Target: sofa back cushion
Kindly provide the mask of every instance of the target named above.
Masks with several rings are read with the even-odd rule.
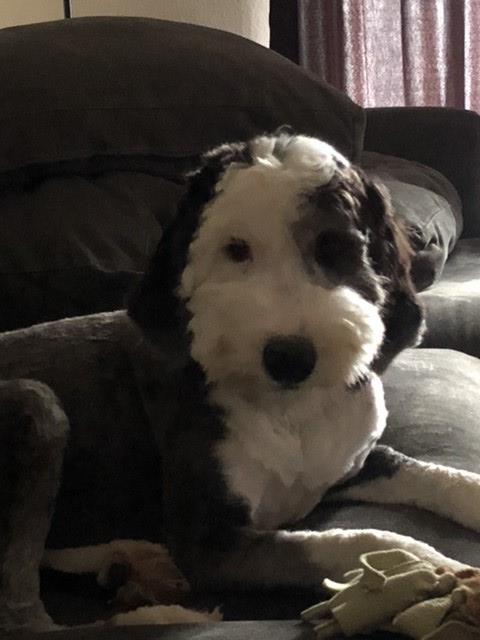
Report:
[[[372,152],[362,152],[361,166],[368,173],[381,179],[389,191],[395,211],[405,222],[410,236],[414,253],[412,264],[412,275],[416,288],[420,291],[430,286],[440,278],[447,259],[461,235],[463,228],[462,203],[458,194],[447,178],[437,171],[418,162]]]
[[[76,19],[0,30],[0,81],[2,87],[0,153],[0,331],[46,320],[123,307],[126,294],[140,276],[166,222],[173,217],[185,171],[193,167],[201,153],[218,143],[246,138],[288,123],[299,131],[326,139],[354,160],[360,156],[365,121],[363,110],[344,96],[269,49],[235,35],[198,26],[150,19],[113,17]]]

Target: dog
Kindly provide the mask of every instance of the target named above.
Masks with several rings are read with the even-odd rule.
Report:
[[[386,190],[324,141],[281,131],[240,143],[222,145],[204,155],[199,168],[191,174],[176,218],[164,234],[142,282],[129,301],[128,315],[162,363],[162,374],[156,382],[172,398],[171,411],[154,420],[162,455],[162,508],[166,525],[166,542],[178,567],[195,588],[316,587],[326,575],[337,579],[354,567],[361,552],[399,547],[437,564],[457,570],[464,566],[422,542],[391,532],[368,530],[293,531],[289,529],[323,500],[343,498],[417,505],[480,531],[480,510],[471,507],[480,500],[480,475],[415,460],[380,444],[387,417],[380,376],[403,349],[419,344],[425,319],[410,276],[411,251],[406,230],[395,216]],[[24,401],[25,389],[34,411],[48,455],[36,467],[45,489],[35,509],[42,526],[29,576],[31,592],[38,593],[37,562],[52,515],[51,505],[61,481],[68,419],[51,391],[43,385],[33,393],[31,382],[0,388],[0,403],[11,408]],[[0,604],[22,599],[18,592],[0,592]],[[75,320],[61,323],[62,336],[74,330]],[[38,618],[41,605],[36,599],[29,619]],[[22,539],[2,550],[5,558]],[[8,369],[9,377],[19,377],[18,367]],[[57,517],[68,501],[57,501]],[[26,540],[32,531],[25,525],[22,529]],[[10,625],[17,619],[9,607]],[[66,366],[62,359],[54,367]]]

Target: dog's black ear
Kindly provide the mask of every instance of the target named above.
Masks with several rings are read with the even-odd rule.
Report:
[[[150,262],[147,270],[138,286],[133,292],[128,302],[128,314],[150,341],[163,347],[174,341],[176,345],[182,336],[182,327],[185,323],[184,312],[174,291],[179,283],[179,275],[185,262],[190,241],[188,231],[186,218],[183,226],[179,224],[183,217],[179,211],[175,220],[165,231]]]
[[[189,246],[198,228],[202,211],[205,206],[216,194],[216,185],[227,167],[233,162],[247,162],[249,158],[247,144],[222,145],[202,157],[200,167],[188,176],[185,192],[179,203],[176,217],[164,233],[146,272],[138,287],[132,294],[128,303],[128,314],[150,341],[162,347],[177,349],[185,345],[186,335],[187,314],[184,303],[178,297],[176,292],[188,259]]]
[[[365,230],[369,237],[369,256],[376,273],[381,276],[386,297],[383,309],[383,319],[385,326],[384,340],[372,367],[375,372],[381,374],[395,357],[405,348],[417,345],[420,341],[424,326],[424,310],[416,293],[410,274],[412,250],[407,232],[402,221],[395,216],[388,192],[384,186],[362,174],[365,193],[362,204],[360,218]]]

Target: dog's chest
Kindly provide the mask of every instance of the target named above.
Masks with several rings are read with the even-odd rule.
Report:
[[[247,502],[253,524],[259,528],[272,528],[297,521],[309,513],[321,499],[329,487],[359,470],[369,452],[384,430],[386,415],[381,380],[375,377],[359,390],[353,391],[342,388],[313,390],[292,396],[291,400],[280,405],[254,406],[242,400],[218,396],[215,400],[226,408],[227,437],[217,446],[216,453],[221,464],[229,490]]]

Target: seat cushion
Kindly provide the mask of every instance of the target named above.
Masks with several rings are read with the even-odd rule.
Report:
[[[480,360],[464,354],[449,350],[421,348],[407,351],[398,357],[384,375],[386,401],[389,414],[387,426],[382,441],[402,452],[425,461],[438,463],[480,473],[480,430],[477,425],[480,411]],[[302,525],[321,530],[336,527],[373,527],[409,535],[429,543],[445,554],[476,566],[480,566],[480,534],[466,529],[452,522],[428,512],[409,506],[352,503],[345,502],[332,505],[323,505],[313,512]]]
[[[263,621],[225,622],[200,625],[150,626],[109,627],[101,628],[92,627],[75,630],[61,630],[42,634],[42,640],[198,640],[202,638],[206,640],[243,640],[247,639],[252,640],[306,640],[310,635],[307,627],[298,620],[271,620]],[[372,639],[381,640],[382,636],[375,634]],[[365,640],[366,636],[362,636],[360,640]]]
[[[480,238],[460,240],[445,266],[440,280],[420,295],[426,307],[427,329],[422,344],[422,346],[454,349],[480,358]]]

